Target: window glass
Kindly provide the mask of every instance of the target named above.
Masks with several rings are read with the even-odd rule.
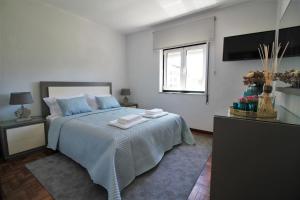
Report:
[[[198,48],[196,49],[187,50],[186,53],[186,85],[185,89],[187,90],[194,91],[205,91],[206,80],[205,79],[206,72],[206,68],[204,60],[204,49],[202,48]]]
[[[163,83],[162,87],[163,91],[168,92],[195,92],[204,93],[206,89],[207,73],[207,44],[203,44],[199,45],[195,45],[176,48],[168,49],[163,50]]]
[[[181,88],[181,53],[180,51],[178,52],[170,52],[166,54],[166,88],[170,90],[180,90]]]

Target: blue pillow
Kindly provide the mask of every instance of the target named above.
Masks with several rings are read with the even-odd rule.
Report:
[[[88,104],[85,97],[73,97],[75,98],[61,99],[57,99],[57,102],[61,109],[64,116],[68,116],[81,113],[90,112],[92,111],[91,107]]]
[[[119,102],[114,98],[116,97],[110,96],[104,96],[102,97],[96,97],[97,104],[99,105],[99,109],[103,109],[116,108],[120,107],[120,106]]]

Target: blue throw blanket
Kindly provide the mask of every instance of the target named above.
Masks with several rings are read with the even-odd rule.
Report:
[[[60,117],[51,122],[48,135],[48,147],[54,150],[58,150],[86,168],[94,183],[99,184],[107,189],[109,200],[121,200],[120,191],[134,180],[135,177],[153,168],[162,158],[165,152],[171,149],[175,145],[182,143],[184,141],[189,144],[194,144],[194,139],[184,120],[178,115],[170,113],[160,118],[150,120],[126,130],[124,130],[108,125],[108,122],[129,114],[138,114],[143,112],[143,109],[123,108],[117,108],[113,109],[99,110],[92,112],[64,117]]]

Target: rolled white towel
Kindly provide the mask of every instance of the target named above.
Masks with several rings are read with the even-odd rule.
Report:
[[[131,114],[121,117],[117,120],[119,122],[117,123],[124,124],[129,124],[136,121],[141,120],[142,116],[134,114]]]
[[[163,112],[163,109],[156,108],[149,110],[145,110],[145,114],[150,115],[154,115],[159,114]]]

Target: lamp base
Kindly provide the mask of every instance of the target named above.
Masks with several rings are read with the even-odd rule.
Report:
[[[31,120],[30,114],[31,116],[31,110],[27,108],[26,108],[22,105],[19,109],[15,111],[15,116],[17,117],[17,121],[24,121]]]
[[[128,104],[128,97],[126,95],[123,99],[123,104],[126,105]]]

